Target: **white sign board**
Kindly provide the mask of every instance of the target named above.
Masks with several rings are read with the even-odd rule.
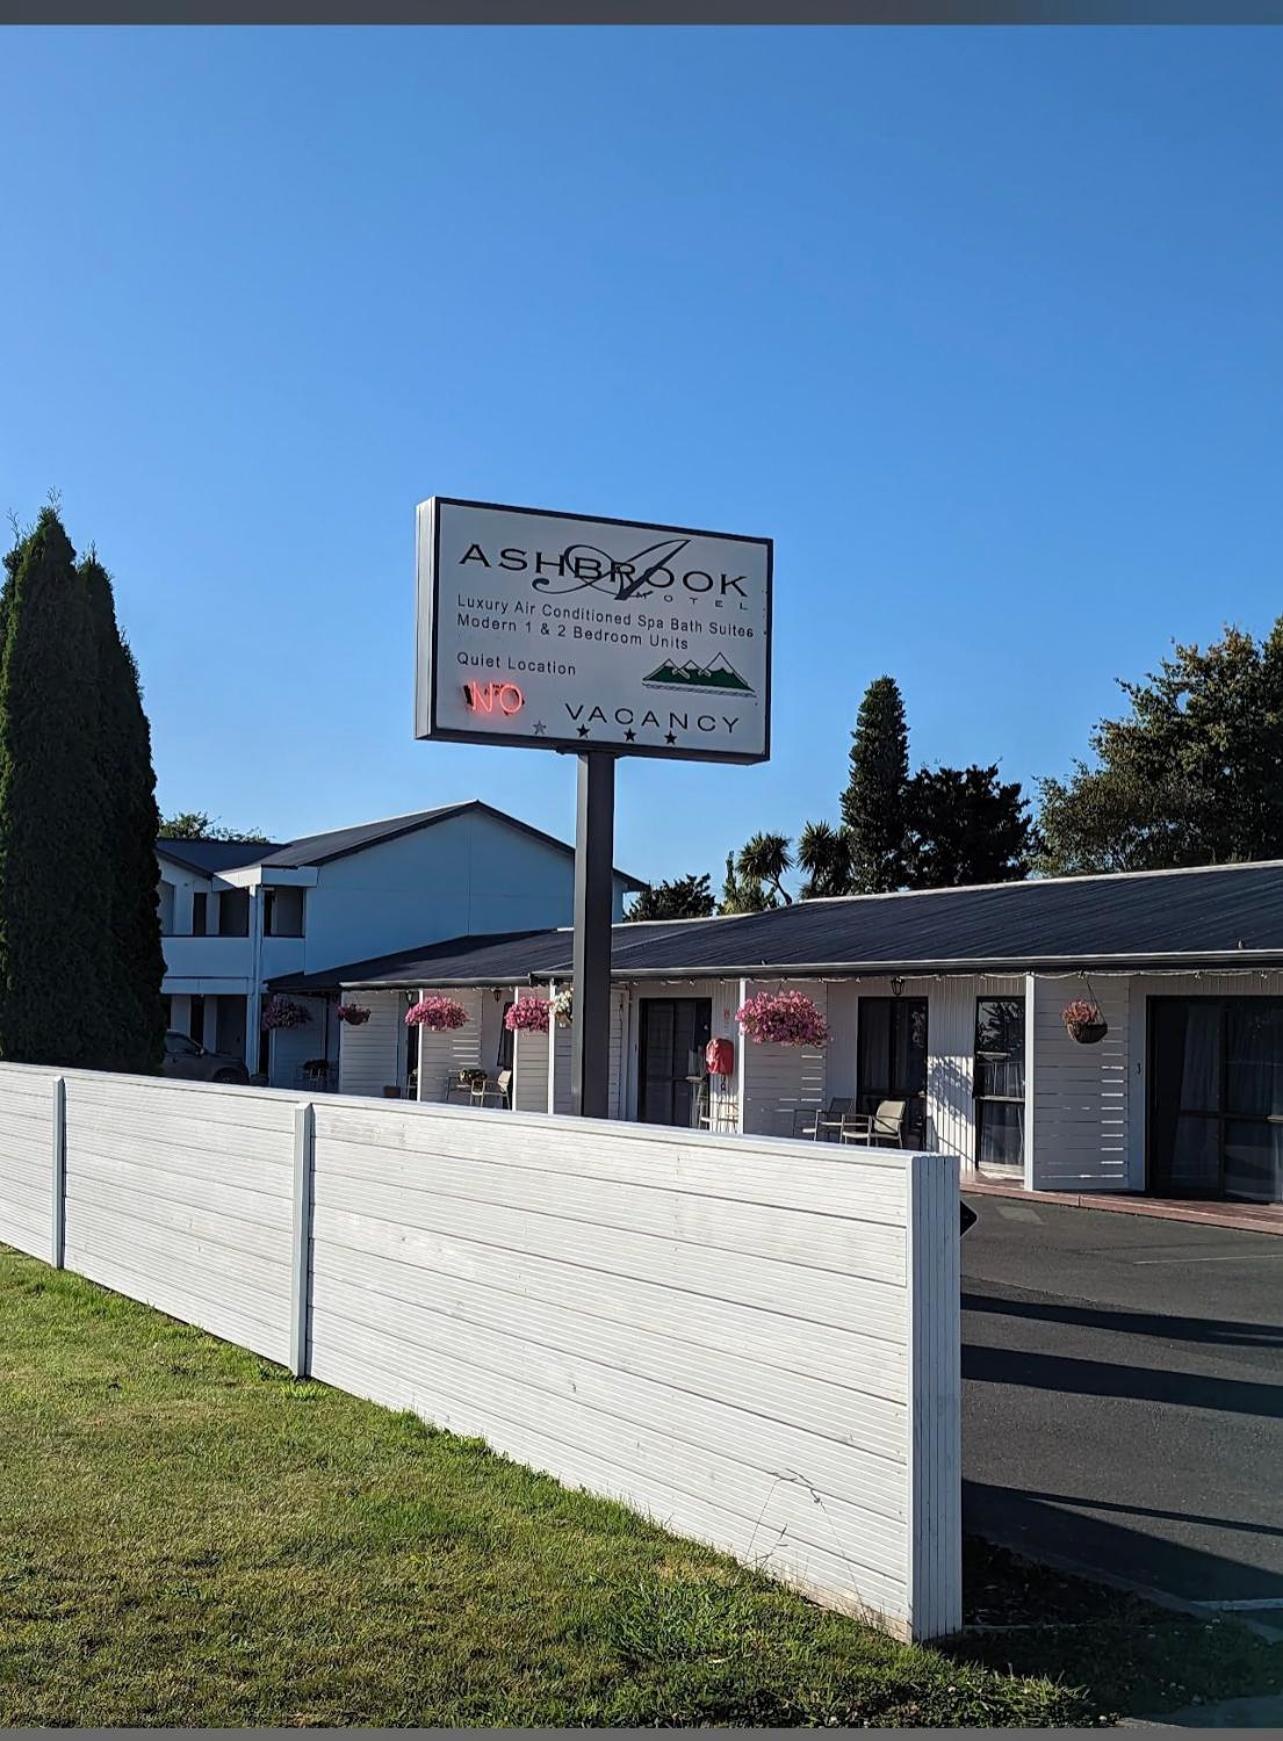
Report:
[[[747,763],[769,758],[772,544],[769,540],[435,497],[419,506],[416,737]]]

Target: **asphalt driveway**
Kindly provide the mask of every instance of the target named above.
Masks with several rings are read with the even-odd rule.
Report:
[[[969,1199],[980,1219],[963,1241],[964,1523],[969,1532],[1187,1600],[1262,1609],[1272,1623],[1283,1617],[1283,1237],[986,1197]]]

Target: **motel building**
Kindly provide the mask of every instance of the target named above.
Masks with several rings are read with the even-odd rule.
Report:
[[[1269,1202],[1283,1201],[1283,862],[808,901],[763,914],[614,926],[610,1049],[610,1116],[648,1123],[847,1142],[841,1108],[868,1115],[891,1102],[902,1146],[959,1157],[965,1176],[1053,1192],[1117,1192]],[[504,1013],[517,1000],[553,997],[571,983],[572,933],[558,929],[460,937],[318,973],[280,977],[272,990],[356,1007],[359,1026],[339,1023],[338,1089],[563,1114],[570,1111],[571,1029],[507,1028]],[[788,988],[806,993],[825,1019],[824,1046],[757,1043],[740,1034],[735,1013],[751,995]],[[444,1031],[405,1025],[410,1007],[436,993],[464,1007],[464,1025]],[[1084,1037],[1068,1029],[1063,1012],[1078,999],[1093,1005],[1101,1020]],[[724,1074],[704,1076],[706,1044],[721,1037]]]

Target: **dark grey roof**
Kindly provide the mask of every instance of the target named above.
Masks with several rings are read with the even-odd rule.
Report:
[[[706,920],[615,926],[613,933],[613,972],[620,979],[785,973],[800,977],[852,973],[1008,971],[1086,967],[1205,966],[1283,963],[1283,862],[1182,871],[1037,880],[1024,883],[807,902],[767,913]],[[376,974],[363,974],[369,963],[332,970],[328,983],[401,985],[502,984],[567,973],[571,963],[571,933],[565,929],[509,938],[459,938],[421,951],[383,958]]]
[[[288,843],[248,843],[205,840],[173,842],[158,840],[158,850],[178,863],[213,872],[255,864],[278,869],[297,869],[321,865],[466,813],[483,813],[568,855],[574,850],[565,842],[534,827],[481,800],[474,799],[304,837]],[[648,885],[616,867],[616,877],[631,890],[641,890]]]
[[[171,839],[161,836],[157,841],[157,851],[173,862],[205,875],[218,874],[224,871],[262,862],[264,855],[279,851],[279,843],[217,840],[213,839]]]
[[[277,848],[262,858],[261,862],[266,868],[300,868],[318,865],[403,836],[478,807],[479,801],[462,802],[304,837]]]

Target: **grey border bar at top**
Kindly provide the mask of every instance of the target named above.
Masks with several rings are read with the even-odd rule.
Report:
[[[260,25],[341,24],[348,25],[762,25],[1143,25],[1283,25],[1283,0],[0,0],[0,25]]]

